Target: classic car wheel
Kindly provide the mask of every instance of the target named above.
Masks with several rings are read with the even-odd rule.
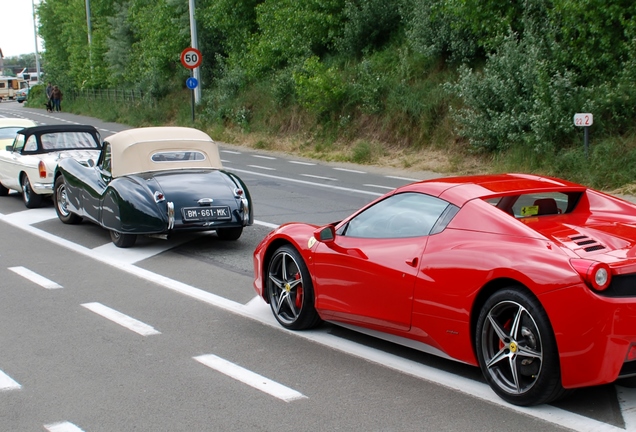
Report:
[[[23,197],[25,204],[27,208],[36,208],[41,206],[42,200],[42,196],[35,193],[32,189],[28,176],[26,174],[22,176],[21,184],[23,191]]]
[[[123,248],[127,248],[132,247],[135,243],[137,238],[137,234],[126,234],[120,233],[116,231],[110,231],[110,236],[113,243],[118,247]]]
[[[5,187],[1,184],[0,185],[0,196],[7,196],[9,192],[9,189]]]
[[[239,239],[242,234],[243,228],[244,227],[240,227],[236,228],[221,228],[216,230],[217,236],[222,240],[235,240]]]
[[[546,403],[561,397],[565,392],[561,384],[559,358],[555,339],[547,315],[537,300],[520,288],[508,288],[497,292],[488,299],[481,311],[476,328],[476,350],[480,366],[487,381],[493,390],[503,399],[515,405],[526,406]]]
[[[79,216],[69,211],[67,207],[67,203],[66,186],[63,177],[59,176],[55,181],[54,194],[54,200],[56,212],[59,218],[63,223],[68,224],[76,224],[82,221],[82,217]]]
[[[276,319],[285,328],[297,330],[311,328],[319,323],[320,319],[314,307],[314,300],[313,287],[308,270],[300,254],[292,246],[286,245],[276,250],[269,264],[267,272],[267,294],[271,308]]]

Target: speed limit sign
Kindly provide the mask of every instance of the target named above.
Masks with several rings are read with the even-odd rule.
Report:
[[[190,47],[183,50],[181,54],[181,62],[186,68],[190,69],[194,69],[198,67],[201,63],[202,57],[200,51],[192,47]]]

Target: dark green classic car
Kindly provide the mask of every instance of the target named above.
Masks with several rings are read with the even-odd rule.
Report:
[[[237,240],[241,235],[244,227],[253,224],[253,207],[249,192],[243,181],[234,174],[223,170],[217,144],[205,133],[196,129],[179,127],[150,127],[122,131],[105,139],[99,160],[83,164],[71,159],[60,160],[55,176],[54,199],[57,215],[64,224],[75,224],[85,218],[109,230],[114,244],[119,247],[132,247],[135,243],[138,235],[151,235],[167,238],[176,231],[214,230],[220,239]]]

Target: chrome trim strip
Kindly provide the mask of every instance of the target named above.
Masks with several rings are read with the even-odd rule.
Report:
[[[175,218],[174,207],[174,203],[172,202],[167,202],[167,206],[168,226],[168,230],[172,230],[174,228]]]

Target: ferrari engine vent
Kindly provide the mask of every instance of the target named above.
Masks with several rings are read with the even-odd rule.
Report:
[[[570,240],[572,240],[577,246],[581,246],[583,250],[587,252],[591,252],[600,250],[605,249],[605,246],[601,244],[596,240],[593,239],[588,236],[584,235],[577,235],[575,236],[570,236]]]

